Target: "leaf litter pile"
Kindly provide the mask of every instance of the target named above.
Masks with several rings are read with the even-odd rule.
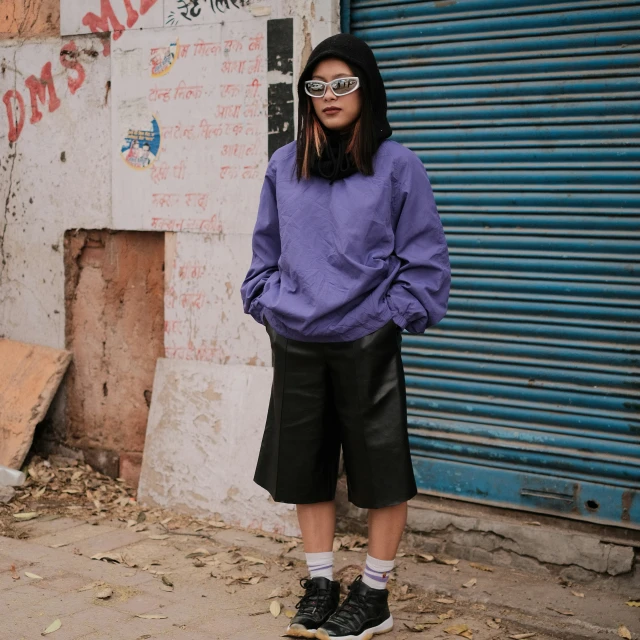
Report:
[[[159,508],[140,510],[135,491],[124,479],[107,477],[81,461],[54,455],[45,460],[34,454],[24,469],[27,478],[6,503],[0,502],[0,535],[22,539],[29,537],[28,528],[16,526],[20,522],[64,516],[79,518],[98,524],[101,520],[140,532],[149,531],[149,540],[165,541],[176,536],[192,536],[208,542],[183,555],[195,570],[204,570],[214,579],[222,582],[229,593],[259,585],[282,572],[288,572],[285,586],[276,586],[276,579],[265,597],[256,598],[255,610],[247,612],[249,616],[293,617],[297,600],[303,593],[297,582],[307,572],[303,562],[285,556],[302,544],[299,539],[252,531],[254,535],[270,538],[282,546],[278,557],[264,558],[235,546],[221,546],[215,539],[216,530],[231,528],[217,517],[207,520]],[[529,632],[515,633],[507,628],[500,618],[487,615],[484,605],[458,602],[448,594],[429,594],[413,586],[399,583],[395,572],[389,582],[390,602],[398,627],[411,637],[416,634],[440,631],[446,637],[487,637],[487,632],[516,640],[535,638],[538,634]],[[172,591],[176,588],[170,572],[163,570],[158,561],[141,562],[122,553],[96,553],[91,559],[121,564],[127,567],[147,571],[157,577],[160,590]],[[134,589],[114,586],[98,581],[79,590],[92,590],[95,604],[125,599],[137,593]],[[458,572],[459,559],[417,552],[400,552],[398,559],[405,557],[415,563],[433,563],[447,566]],[[355,535],[336,536],[333,552],[366,552],[367,538]],[[344,593],[353,579],[362,572],[362,562],[354,558],[355,562],[342,567],[336,574]],[[494,568],[469,561],[468,566],[478,571],[480,575],[460,583],[461,591],[475,590],[482,580],[481,572],[492,572]],[[63,621],[56,619],[41,633],[47,636],[60,629]],[[620,624],[617,635],[623,638],[630,638],[628,629]],[[138,616],[150,620],[167,618],[161,614],[145,614]],[[27,580],[43,580],[38,574],[23,572]],[[572,616],[572,611],[556,609],[559,614]],[[640,602],[631,599],[626,605],[638,607]],[[576,598],[584,598],[584,593],[571,591]],[[21,577],[13,570],[14,579]]]

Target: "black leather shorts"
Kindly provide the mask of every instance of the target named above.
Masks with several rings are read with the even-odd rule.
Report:
[[[307,504],[333,500],[335,496],[340,450],[342,445],[348,485],[348,499],[360,508],[378,508],[395,505],[414,497],[417,492],[408,443],[405,381],[400,348],[401,330],[391,321],[377,331],[354,341],[323,343],[297,341],[285,338],[266,325],[271,342],[274,373],[269,409],[254,480],[269,492],[276,502]]]

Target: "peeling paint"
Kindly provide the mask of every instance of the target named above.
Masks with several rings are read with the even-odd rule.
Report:
[[[304,38],[304,44],[301,52],[300,67],[301,71],[305,67],[310,55],[312,51],[312,44],[311,35],[307,18],[303,16],[303,26],[302,30]]]

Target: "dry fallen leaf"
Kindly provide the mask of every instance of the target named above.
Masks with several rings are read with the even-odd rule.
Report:
[[[56,619],[40,634],[42,635],[46,635],[54,632],[61,628],[61,621],[60,619]]]
[[[455,600],[448,598],[438,598],[433,601],[443,604],[454,604],[455,602]]]
[[[149,536],[149,539],[154,540],[164,540],[169,538],[169,535],[167,534],[159,534],[157,535],[153,535]]]
[[[51,545],[50,544],[50,548],[59,548],[65,546],[67,546],[71,543],[69,542],[61,542],[63,543],[59,543]]]
[[[276,618],[280,615],[281,610],[281,606],[279,602],[280,601],[275,600],[273,601],[272,601],[269,609],[272,615]]]
[[[242,559],[246,561],[250,564],[260,564],[265,565],[267,564],[266,560],[260,558],[249,556],[242,556]]]
[[[640,601],[637,601],[631,600],[626,602],[627,605],[633,607],[640,607]]]
[[[460,560],[443,556],[434,555],[434,559],[436,563],[440,564],[451,565],[451,566],[456,565],[460,562]]]
[[[93,589],[99,586],[106,584],[102,581],[95,581],[77,590],[79,592],[81,592]]]
[[[470,562],[469,565],[473,568],[483,571],[489,572],[493,572],[494,570],[493,568],[479,563],[474,562]]]
[[[110,597],[113,593],[113,589],[106,587],[108,588],[103,589],[96,594],[96,598],[102,599],[106,599]]]
[[[626,626],[622,625],[621,624],[618,628],[618,634],[621,638],[625,638],[627,640],[631,640],[632,638],[631,634],[629,630]]]
[[[282,552],[282,556],[283,555],[291,551],[297,547],[299,543],[295,540],[293,540],[286,544]]]
[[[445,632],[451,635],[460,635],[465,632],[469,630],[468,626],[465,623],[459,624],[444,629]]]
[[[513,639],[514,640],[524,640],[528,638],[530,638],[536,635],[535,631],[530,633],[526,633],[510,635],[509,638]]]
[[[430,554],[427,554],[417,553],[415,557],[416,557],[417,561],[420,562],[426,563],[434,561],[434,556]]]
[[[340,550],[341,546],[341,540],[336,538],[333,543],[333,545],[332,549],[334,553]]]
[[[459,634],[461,636],[468,639],[468,640],[472,640],[473,638],[473,634],[471,630],[467,630]]]
[[[411,625],[404,623],[408,630],[416,633],[421,632],[435,625],[441,624],[442,621],[438,619],[433,619],[431,620],[421,620]]]
[[[98,553],[90,557],[91,559],[104,560],[115,563],[119,563],[123,564],[124,560],[121,554],[117,553]]]
[[[35,579],[43,579],[42,577],[36,574],[29,572],[25,571],[25,575],[30,578]]]
[[[568,616],[572,616],[576,614],[570,610],[562,610],[551,607],[547,607],[547,608],[556,612],[560,614]]]
[[[477,579],[475,578],[473,578],[468,581],[469,582],[463,583],[463,585],[462,586],[466,588],[470,588],[476,585],[477,581]]]
[[[168,617],[169,616],[158,614],[140,614],[135,616],[136,617],[144,619],[167,619]]]
[[[572,595],[573,595],[576,597],[585,598],[584,593],[579,592],[575,591],[571,591]]]
[[[284,587],[275,588],[267,598],[267,599],[278,598],[284,598],[288,597],[291,593],[291,589]]]
[[[35,518],[38,517],[39,513],[35,512],[24,512],[20,513],[15,513],[13,514],[14,518],[21,520],[30,520]]]
[[[290,619],[294,617],[295,616],[295,612],[292,610],[285,610],[284,613],[285,616]]]
[[[161,579],[164,584],[170,587],[173,587],[174,585],[170,578],[166,575],[162,575],[162,577]]]
[[[455,614],[454,610],[449,610],[448,612],[443,614],[439,614],[438,617],[441,620],[449,619],[453,618]]]
[[[493,629],[500,629],[500,625],[496,621],[495,619],[488,619],[486,622],[487,626]]]

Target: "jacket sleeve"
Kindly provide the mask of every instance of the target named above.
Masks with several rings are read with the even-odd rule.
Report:
[[[254,229],[252,240],[252,260],[249,270],[241,287],[241,295],[243,303],[244,312],[251,315],[258,322],[263,324],[262,309],[259,303],[259,299],[270,277],[278,271],[278,263],[281,252],[278,215],[276,197],[276,179],[273,158],[268,166],[261,192],[256,223]]]
[[[421,160],[412,153],[395,183],[396,194],[394,198],[397,221],[395,232],[395,253],[400,262],[400,267],[387,293],[387,302],[392,312],[392,318],[398,326],[414,334],[423,333],[427,327],[435,325],[443,318],[447,310],[451,276],[448,248],[429,179]]]

